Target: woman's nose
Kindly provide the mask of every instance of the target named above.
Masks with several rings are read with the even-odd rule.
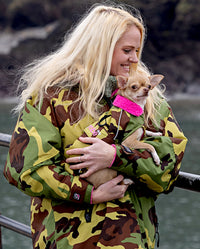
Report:
[[[138,58],[136,53],[132,54],[131,54],[129,58],[129,62],[134,63],[138,63]]]

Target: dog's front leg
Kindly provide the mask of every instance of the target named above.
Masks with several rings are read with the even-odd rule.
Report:
[[[162,133],[160,132],[154,132],[147,130],[145,132],[147,136],[156,136],[154,137],[158,136],[162,136]]]

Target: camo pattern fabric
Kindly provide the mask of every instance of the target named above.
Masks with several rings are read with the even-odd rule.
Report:
[[[161,164],[158,168],[154,163],[150,154],[144,150],[126,150],[122,145],[116,145],[117,155],[112,168],[134,179],[135,184],[129,188],[123,198],[110,202],[94,205],[90,204],[90,200],[93,186],[85,180],[74,174],[65,161],[65,149],[71,146],[83,132],[94,121],[89,115],[78,121],[79,112],[78,103],[71,105],[78,96],[75,90],[69,94],[68,90],[56,91],[52,89],[43,97],[43,102],[35,106],[33,97],[29,99],[20,115],[11,139],[10,147],[4,171],[5,176],[9,182],[31,197],[31,227],[33,242],[33,248],[38,249],[83,249],[87,248],[94,249],[102,248],[127,249],[153,249],[155,244],[155,229],[157,222],[154,202],[158,194],[171,191],[178,174],[187,141],[176,121],[168,104],[164,101],[160,108],[159,125],[163,136],[159,137],[144,138],[144,141],[153,145],[161,159]],[[109,106],[103,100],[104,106],[103,111],[109,110]],[[126,131],[132,130],[127,125]],[[131,116],[127,115],[128,121]]]
[[[124,110],[115,106],[112,106],[109,111],[106,112],[102,114],[99,118],[99,120],[90,125],[84,129],[84,134],[83,132],[82,137],[95,137],[100,139],[110,144],[119,144],[140,127],[144,128],[144,118],[143,114],[139,116],[135,116]],[[81,142],[77,139],[67,150],[70,149],[87,146],[83,143]]]

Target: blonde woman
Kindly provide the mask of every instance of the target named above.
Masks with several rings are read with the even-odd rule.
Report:
[[[20,111],[19,118],[13,134],[4,173],[9,182],[17,187],[25,193],[31,196],[31,226],[33,238],[33,248],[70,248],[78,249],[93,248],[154,248],[157,224],[154,202],[158,194],[170,191],[178,174],[186,143],[186,139],[178,127],[170,108],[167,104],[159,90],[155,89],[149,98],[145,108],[145,117],[146,123],[152,130],[159,129],[164,135],[158,139],[152,139],[151,143],[155,147],[162,162],[160,167],[155,166],[150,154],[146,151],[133,151],[118,144],[112,146],[96,138],[82,138],[82,142],[91,144],[86,148],[77,148],[74,152],[74,162],[78,168],[82,163],[78,154],[84,154],[84,164],[90,174],[103,168],[110,167],[118,171],[119,176],[93,190],[93,186],[74,172],[66,162],[65,151],[82,133],[84,129],[96,120],[103,112],[108,110],[112,101],[111,93],[116,89],[115,75],[121,75],[128,76],[137,71],[141,73],[150,74],[141,61],[141,56],[145,32],[142,20],[138,13],[131,14],[120,6],[95,5],[68,35],[60,49],[48,56],[29,65],[21,78],[21,85],[24,85],[20,103],[16,109]],[[123,180],[125,174],[134,180],[135,184],[127,190],[127,186],[118,184]]]

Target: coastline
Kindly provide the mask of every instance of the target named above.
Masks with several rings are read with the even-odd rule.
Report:
[[[0,100],[0,105],[5,104],[17,104],[19,102],[19,98],[17,97],[13,97],[10,96],[6,97],[1,97]]]
[[[200,94],[183,93],[177,93],[175,94],[167,94],[166,97],[167,101],[171,102],[172,101],[178,101],[187,100],[200,101]]]

